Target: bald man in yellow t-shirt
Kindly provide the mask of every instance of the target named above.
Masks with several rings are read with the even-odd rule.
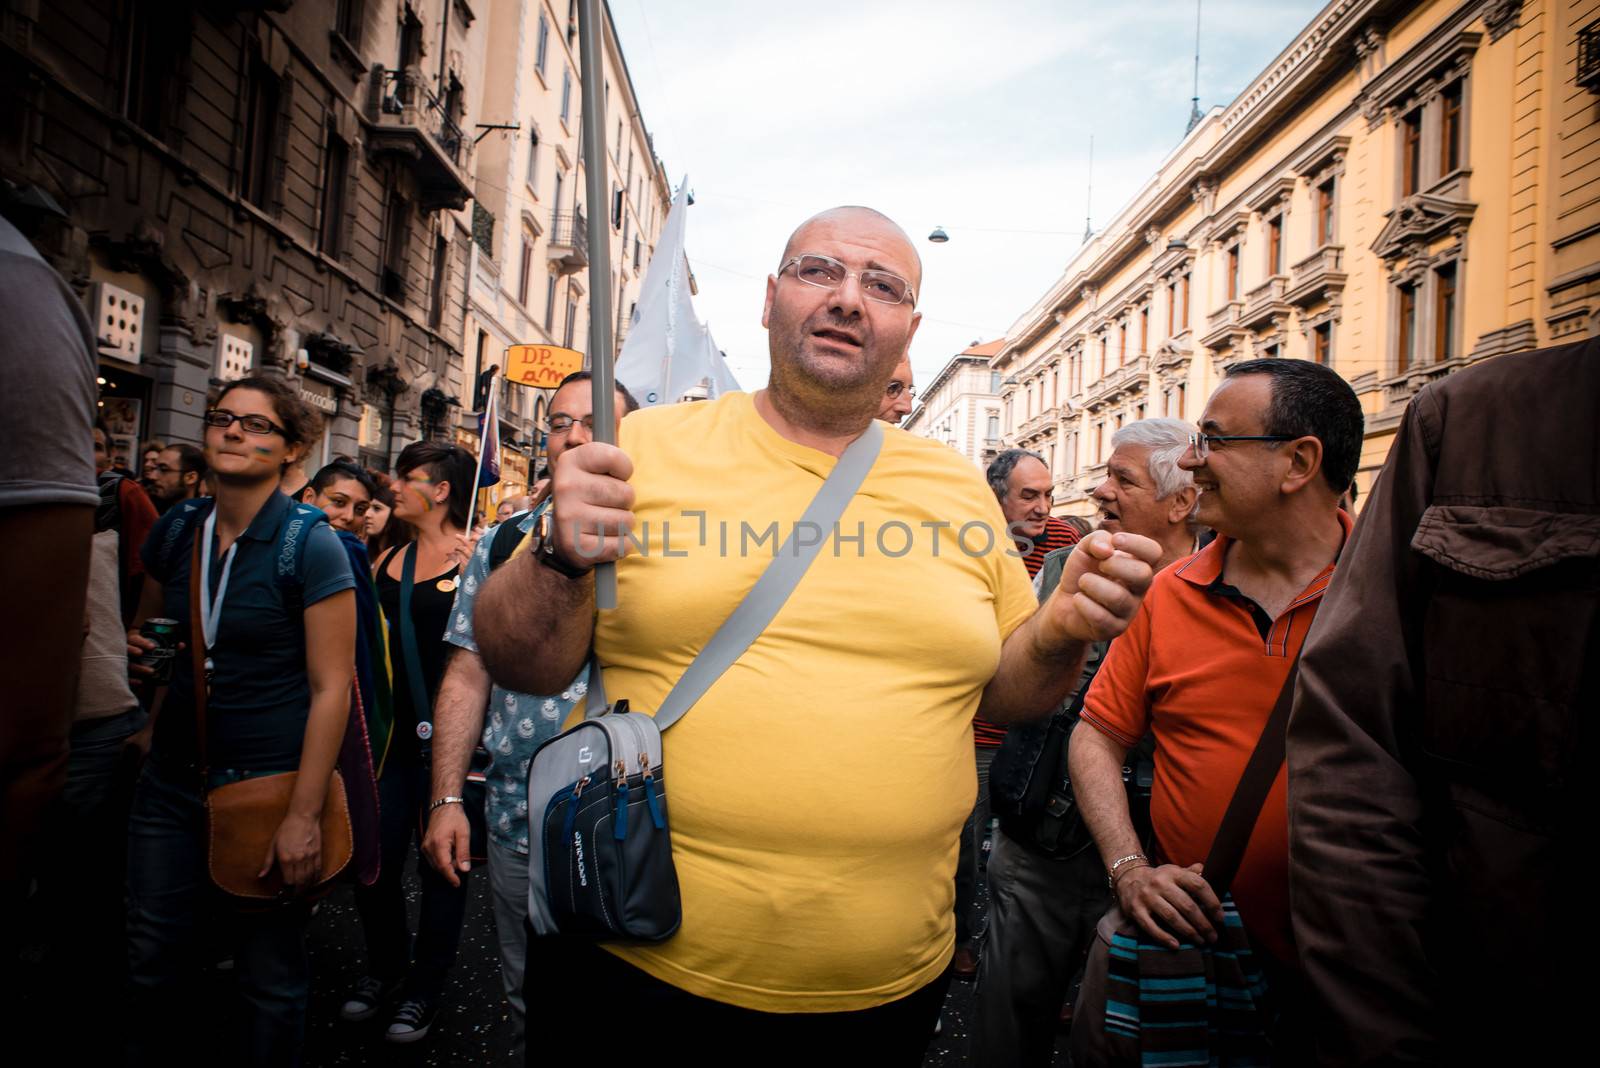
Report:
[[[945,446],[887,428],[878,460],[775,620],[663,739],[672,782],[672,845],[684,909],[680,931],[660,945],[574,944],[561,939],[531,939],[526,972],[530,1063],[563,1043],[531,1025],[543,1014],[579,1047],[603,1050],[610,1029],[622,1045],[647,1037],[658,1047],[801,1059],[859,1048],[891,1063],[919,1063],[942,1003],[953,946],[952,891],[959,831],[974,802],[973,714],[1003,723],[1048,714],[1072,688],[1088,642],[1118,635],[1136,610],[1160,547],[1135,535],[1092,535],[1074,556],[1056,594],[1039,610],[997,504],[977,470]],[[794,233],[768,286],[762,321],[769,331],[773,373],[765,391],[638,412],[623,423],[618,446],[592,443],[567,451],[553,470],[554,546],[510,560],[481,591],[475,616],[479,650],[497,683],[523,692],[547,692],[571,679],[594,647],[608,695],[653,710],[765,568],[846,447],[867,428],[921,316],[914,309],[921,264],[902,230],[870,208],[839,208],[811,218]],[[595,618],[592,582],[580,569],[597,560],[617,560],[618,607]]]

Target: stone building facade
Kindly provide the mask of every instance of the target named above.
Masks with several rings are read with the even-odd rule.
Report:
[[[482,108],[486,128],[476,156],[473,238],[468,251],[464,389],[512,344],[546,344],[589,350],[589,227],[608,226],[613,349],[620,350],[644,273],[653,255],[672,195],[666,172],[654,153],[607,5],[602,52],[606,172],[612,197],[597,219],[585,211],[587,151],[581,147],[582,79],[576,0],[496,0],[489,13]],[[501,398],[502,436],[537,461],[538,436],[549,392],[504,383]],[[498,492],[522,492],[530,472],[515,458]],[[460,428],[463,441],[476,441],[476,423]],[[464,410],[472,406],[465,391],[459,396]]]
[[[1006,441],[1038,450],[1052,461],[1058,512],[1089,514],[1116,428],[1147,415],[1196,419],[1227,366],[1243,359],[1274,356],[1324,361],[1352,382],[1367,414],[1367,435],[1358,482],[1364,491],[1383,462],[1405,406],[1422,384],[1479,360],[1595,333],[1600,322],[1600,0],[1332,0],[1234,102],[1205,116],[1116,217],[1075,255],[1058,281],[1013,326],[990,366],[1001,375]]]
[[[207,396],[223,380],[258,371],[285,377],[325,419],[325,433],[305,466],[342,454],[387,469],[402,445],[423,436],[477,443],[473,383],[484,354],[515,341],[568,340],[587,348],[586,251],[581,241],[576,4],[566,0],[0,0],[0,193],[40,250],[81,294],[99,331],[102,404],[121,454],[135,465],[139,439],[198,442]],[[669,202],[664,171],[653,155],[608,13],[605,71],[611,110],[624,124],[607,163],[627,194],[613,198],[614,292],[625,316]],[[536,441],[534,401],[512,394],[508,485],[524,484]],[[524,255],[540,268],[520,321],[505,308]],[[562,282],[554,326],[543,304],[545,274]],[[504,65],[509,41],[521,81]],[[544,83],[534,63],[536,47],[545,55]]]
[[[985,468],[1002,448],[1000,372],[990,370],[989,361],[1006,344],[1004,338],[986,343],[976,343],[952,358],[922,391],[916,407],[907,417],[903,426],[908,432],[948,444],[981,468]]]

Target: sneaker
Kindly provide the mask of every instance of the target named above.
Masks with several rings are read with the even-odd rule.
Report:
[[[347,1023],[358,1023],[366,1021],[375,1015],[383,1003],[393,991],[393,985],[371,976],[364,976],[356,982],[340,1009],[340,1018]]]
[[[421,1040],[427,1036],[438,1013],[438,1007],[424,998],[408,998],[399,1005],[384,1037],[388,1041],[396,1043],[408,1043]]]

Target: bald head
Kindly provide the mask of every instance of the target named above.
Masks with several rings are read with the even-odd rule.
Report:
[[[870,234],[877,236],[891,235],[903,248],[910,272],[907,277],[915,291],[920,291],[922,265],[914,244],[904,230],[886,215],[869,207],[848,205],[827,209],[811,217],[797,227],[787,241],[780,262],[786,262],[795,254],[808,250],[807,242],[811,236],[820,231],[847,237],[853,233]]]

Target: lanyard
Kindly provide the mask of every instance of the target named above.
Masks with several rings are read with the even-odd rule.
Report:
[[[212,544],[216,522],[216,511],[214,506],[205,522],[202,534],[201,572],[200,579],[201,622],[206,649],[208,653],[216,643],[223,601],[225,597],[237,546],[237,538],[224,556],[223,568],[214,604],[210,590],[210,579]]]

